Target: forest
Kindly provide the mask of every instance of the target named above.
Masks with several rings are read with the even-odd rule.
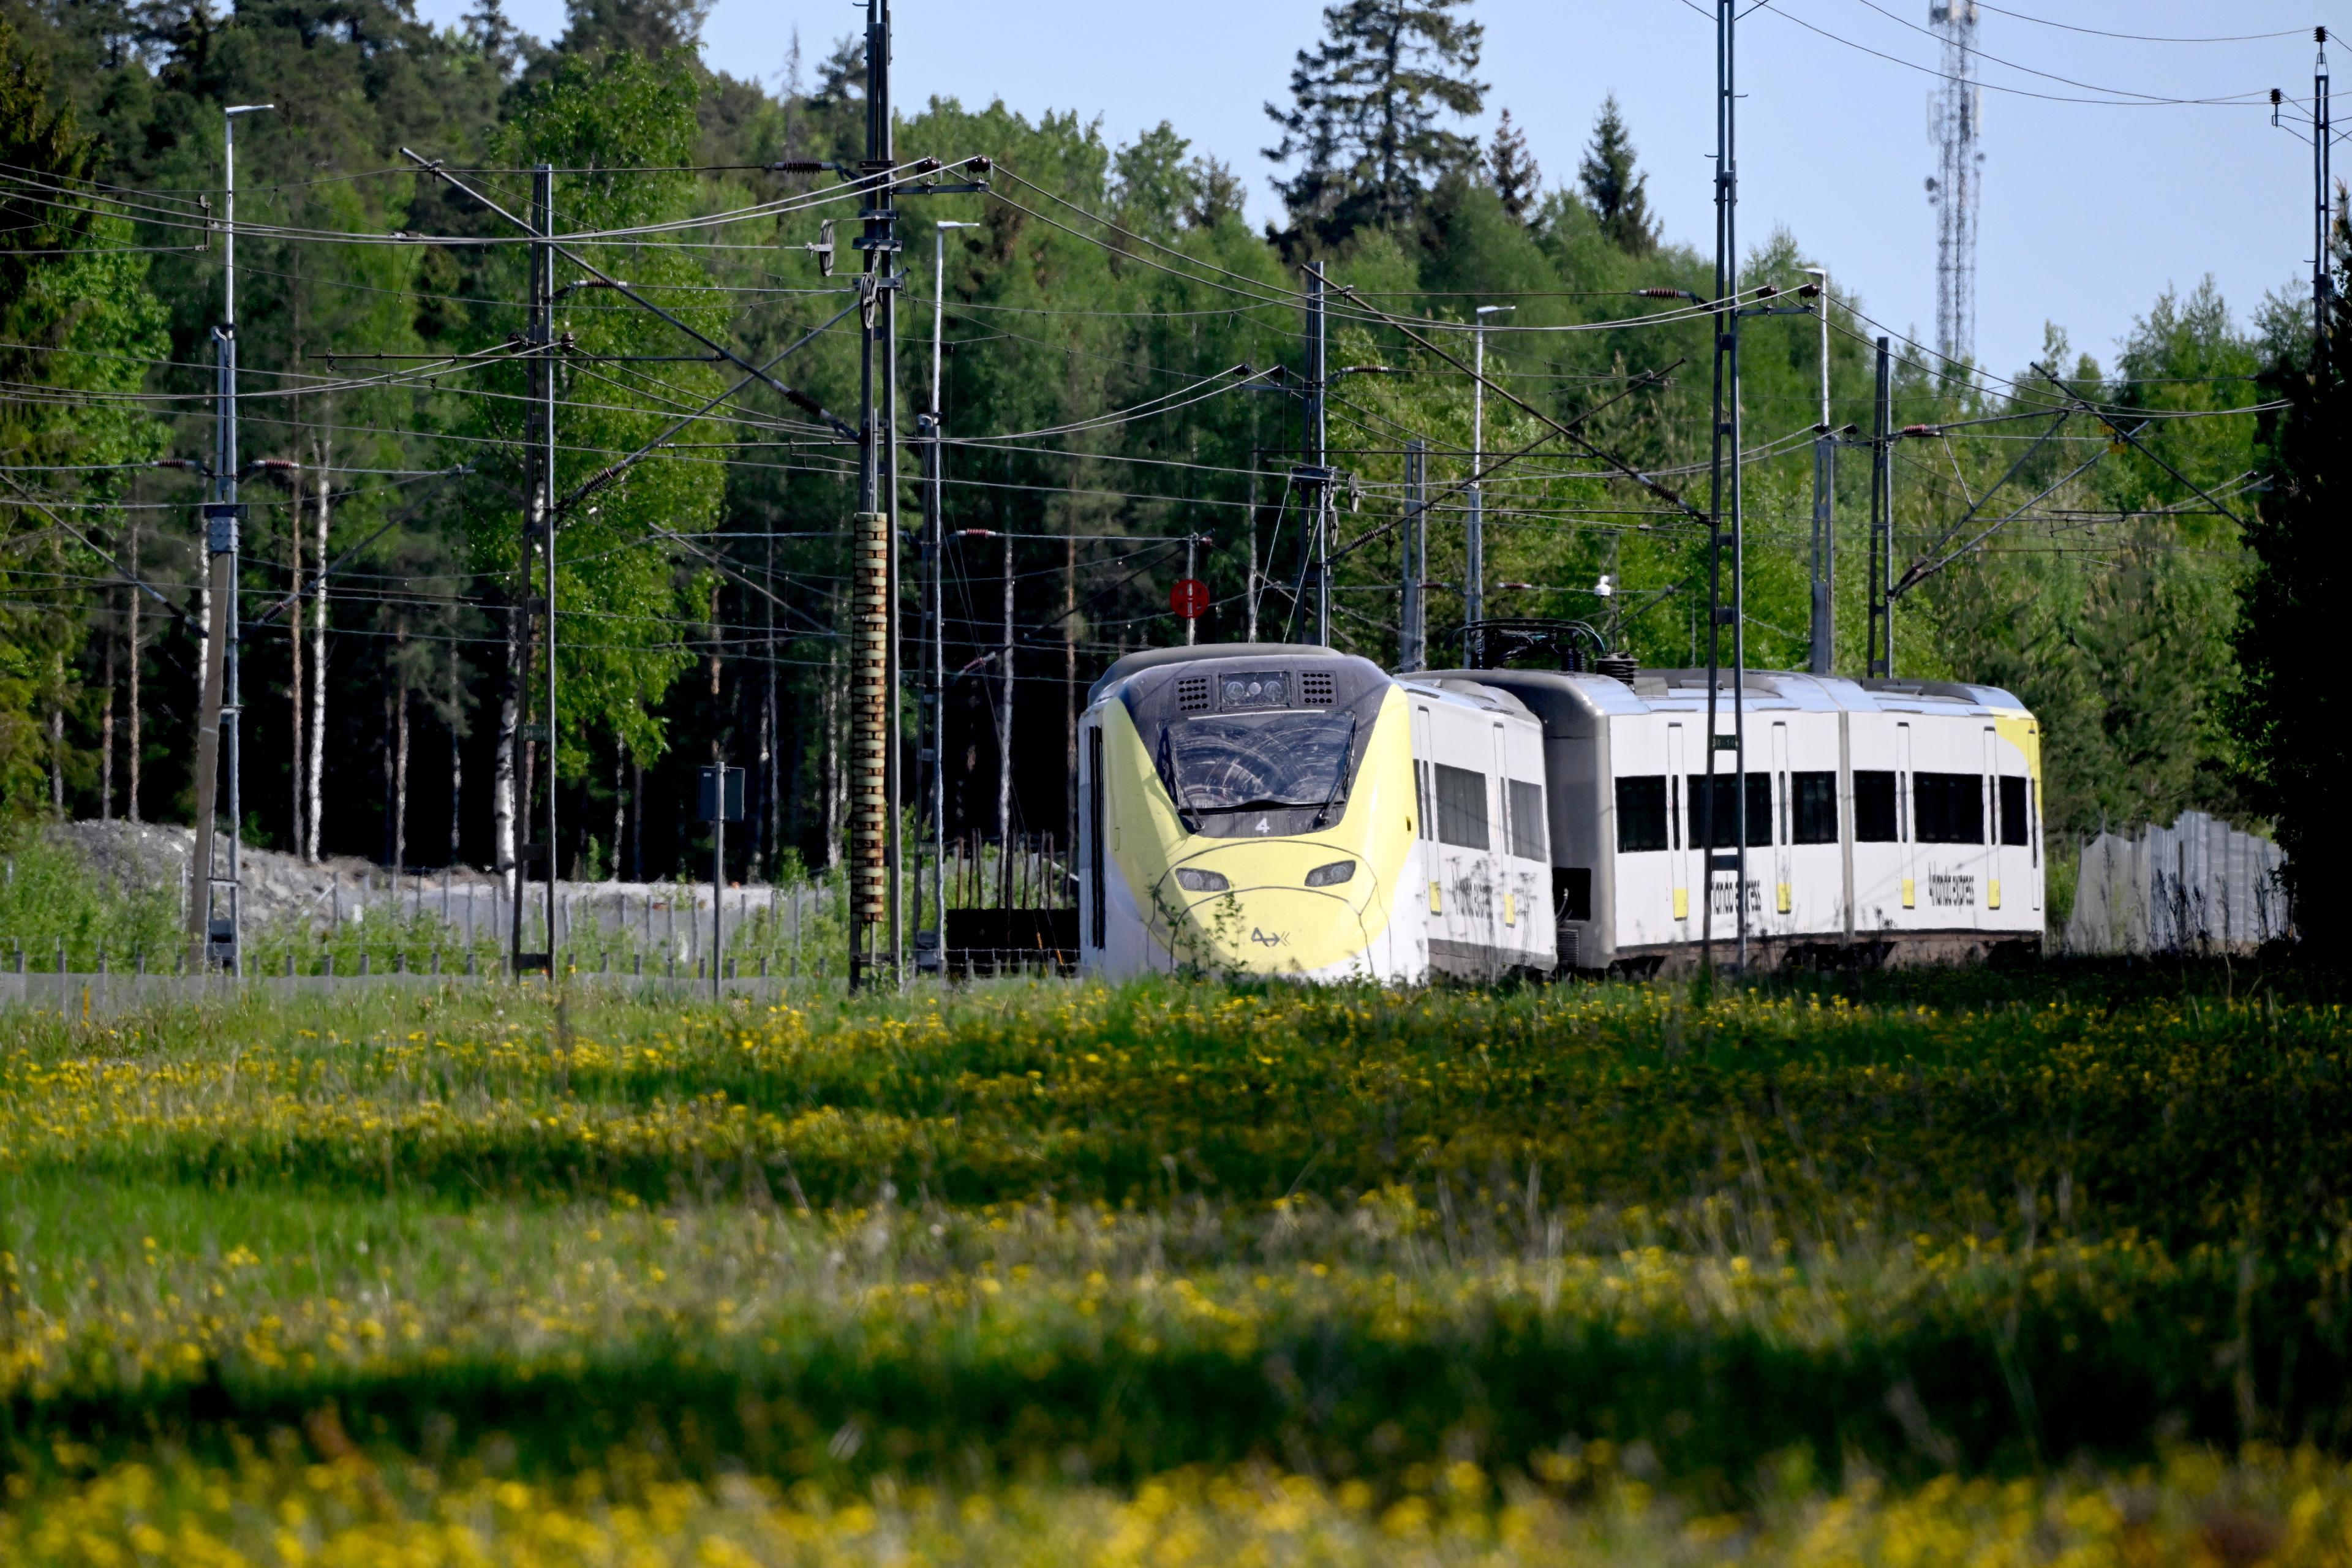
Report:
[[[558,280],[560,490],[676,429],[563,525],[560,718],[552,737],[566,875],[661,879],[708,866],[694,770],[720,756],[750,770],[749,831],[730,837],[730,875],[763,881],[835,864],[842,841],[846,562],[856,450],[809,409],[856,409],[854,206],[819,201],[836,177],[771,166],[861,157],[866,120],[861,40],[799,51],[777,90],[709,68],[679,0],[576,0],[552,42],[520,35],[493,0],[444,29],[397,0],[6,0],[0,12],[0,787],[14,816],[186,821],[192,812],[203,522],[223,283],[224,107],[270,104],[237,121],[236,337],[244,464],[244,825],[248,843],[414,868],[510,860],[517,552],[523,518],[525,252],[503,216],[530,203],[533,165],[552,165],[552,211],[596,268],[756,364],[784,359],[796,402],[736,378],[671,324],[588,279]],[[1607,100],[1584,148],[1531,148],[1476,78],[1483,35],[1468,0],[1416,7],[1332,6],[1271,115],[1284,222],[1252,226],[1242,178],[1168,124],[1118,145],[1081,113],[898,93],[898,156],[986,164],[988,189],[906,203],[898,345],[901,520],[920,516],[926,419],[940,432],[949,836],[994,835],[1003,758],[1015,832],[1066,834],[1069,725],[1088,681],[1121,652],[1182,639],[1168,591],[1188,568],[1210,588],[1202,640],[1311,637],[1306,582],[1303,268],[1330,279],[1328,463],[1339,472],[1331,641],[1393,664],[1410,453],[1425,452],[1432,663],[1457,658],[1475,383],[1456,367],[1486,320],[1485,451],[1521,454],[1485,481],[1486,614],[1587,619],[1646,665],[1706,660],[1712,241],[1661,232],[1630,126]],[[1743,256],[1738,288],[1792,292],[1826,268],[1838,672],[1863,673],[1875,339],[1892,339],[1894,671],[2006,686],[2042,717],[2052,841],[2203,808],[2249,824],[2279,816],[2281,731],[2261,717],[2310,636],[2247,618],[2301,595],[2286,503],[2318,492],[2273,483],[2312,353],[2307,295],[2224,301],[2208,283],[2156,298],[2105,362],[2053,327],[2031,365],[1948,365],[1838,282],[1838,262],[1780,229]],[[1803,668],[1822,336],[1811,315],[1748,320],[1742,350],[1748,647],[1754,666]]]

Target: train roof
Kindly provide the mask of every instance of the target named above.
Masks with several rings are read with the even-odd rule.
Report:
[[[1705,711],[1708,673],[1703,668],[1648,668],[1636,671],[1629,682],[1611,675],[1517,668],[1425,670],[1384,677],[1370,661],[1316,644],[1228,643],[1144,649],[1117,659],[1089,688],[1090,703],[1132,677],[1173,666],[1234,659],[1331,662],[1349,666],[1350,676],[1391,679],[1432,689],[1458,700],[1529,712],[1549,724],[1640,713]],[[1818,676],[1804,672],[1748,669],[1741,687],[1748,711],[1914,712],[1966,717],[2012,717],[2028,712],[2022,701],[2004,689],[1979,684],[1912,679]],[[1717,672],[1718,702],[1728,701],[1734,683],[1730,670]]]
[[[1465,669],[1417,672],[1399,679],[1453,687],[1474,683],[1512,694],[1551,727],[1558,724],[1652,712],[1704,712],[1708,700],[1707,672],[1703,668],[1654,668],[1637,671],[1630,682],[1610,675],[1525,669]],[[1908,712],[1961,717],[2013,717],[2028,711],[2014,695],[2000,688],[1956,682],[1879,678],[1861,679],[1749,669],[1740,686],[1744,708],[1750,713],[1779,711]],[[1728,670],[1717,672],[1718,704],[1728,702],[1735,683]]]
[[[1174,665],[1241,658],[1266,661],[1303,659],[1362,666],[1366,674],[1382,674],[1372,662],[1324,646],[1279,643],[1225,643],[1146,649],[1126,655],[1114,661],[1089,687],[1088,700],[1090,704],[1113,687],[1133,676]]]
[[[1393,676],[1370,660],[1318,645],[1237,643],[1200,645],[1141,650],[1118,658],[1089,688],[1088,705],[1116,692],[1134,710],[1160,708],[1160,686],[1167,677],[1139,682],[1136,678],[1210,662],[1246,660],[1276,668],[1320,666],[1334,667],[1346,700],[1351,701],[1371,689],[1396,682],[1409,683],[1434,692],[1446,700],[1532,718],[1536,715],[1513,693],[1481,679],[1486,672]]]

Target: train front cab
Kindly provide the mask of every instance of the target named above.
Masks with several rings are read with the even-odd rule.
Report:
[[[1221,645],[1147,651],[1118,661],[1094,687],[1080,728],[1080,970],[1107,978],[1181,970],[1210,973],[1418,983],[1428,972],[1428,940],[1420,921],[1396,919],[1400,889],[1419,881],[1418,811],[1407,705],[1396,684],[1371,662],[1300,645]]]

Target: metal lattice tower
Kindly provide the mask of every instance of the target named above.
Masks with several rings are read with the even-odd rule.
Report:
[[[1926,182],[1930,202],[1938,211],[1937,351],[1950,362],[1972,362],[1976,311],[1975,278],[1980,188],[1980,91],[1976,78],[1977,0],[1935,0],[1928,18],[1941,43],[1941,72],[1945,79],[1930,100],[1929,133],[1939,153],[1938,172]]]

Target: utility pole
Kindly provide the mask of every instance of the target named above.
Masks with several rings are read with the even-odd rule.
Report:
[[[1188,583],[1197,578],[1198,548],[1201,537],[1198,533],[1188,531],[1186,538],[1186,555],[1185,576]],[[1184,616],[1185,647],[1195,646],[1198,619],[1197,614]]]
[[[1002,641],[1000,652],[1000,694],[995,723],[998,744],[997,817],[1001,866],[1009,865],[1011,855],[1013,752],[1012,748],[1015,668],[1015,588],[1013,539],[1010,529],[1003,532],[1002,606]]]
[[[1307,360],[1305,443],[1310,458],[1308,480],[1314,490],[1314,521],[1311,531],[1311,549],[1317,588],[1317,642],[1324,647],[1330,646],[1330,576],[1329,528],[1332,478],[1328,468],[1327,397],[1328,384],[1326,284],[1324,264],[1319,260],[1308,264],[1307,353]]]
[[[2315,364],[2324,368],[2328,356],[2332,276],[2329,251],[2332,210],[2331,154],[2332,130],[2331,79],[2325,51],[2327,34],[2325,26],[2315,28],[2318,49],[2315,71],[2315,247],[2314,268],[2315,319]]]
[[[1832,421],[1829,330],[1829,297],[1826,270],[1817,268],[1805,269],[1817,280],[1819,314],[1820,411],[1814,455],[1809,670],[1818,676],[1832,673],[1834,656],[1833,592],[1834,568],[1833,502],[1835,476],[1835,441]]]
[[[241,976],[241,926],[238,677],[236,640],[238,634],[239,529],[236,297],[235,129],[238,116],[272,110],[270,103],[225,108],[225,273],[223,324],[214,331],[216,357],[216,423],[212,501],[204,508],[210,595],[206,653],[201,689],[190,911],[191,972],[201,973],[217,957]],[[224,745],[226,752],[230,825],[226,877],[215,871],[219,776]],[[228,913],[216,922],[213,911],[215,887],[227,890]]]
[[[2313,259],[2314,373],[2323,370],[2329,355],[2329,320],[2333,281],[2328,252],[2333,215],[2331,174],[2332,109],[2331,78],[2325,50],[2328,30],[2323,26],[2314,29],[2318,50],[2315,69],[2311,140],[2314,152],[2314,255]],[[2270,92],[2273,127],[2284,127],[2284,99],[2282,90],[2274,87]]]
[[[539,364],[540,510],[544,591],[542,633],[545,668],[544,746],[546,787],[543,858],[548,891],[544,901],[546,967],[551,987],[558,974],[558,775],[557,559],[557,476],[556,416],[558,342],[553,319],[556,294],[552,166],[541,163],[533,173],[533,220],[542,239],[534,248],[539,258],[543,333]]]
[[[1864,673],[1873,677],[1891,677],[1892,651],[1891,602],[1888,595],[1892,579],[1892,525],[1891,451],[1892,431],[1890,338],[1882,335],[1875,341],[1875,360],[1869,566],[1869,595]]]
[[[1979,21],[1978,0],[1930,0],[1929,22],[1941,45],[1941,81],[1931,102],[1932,138],[1939,151],[1938,174],[1928,181],[1928,194],[1938,217],[1938,349],[1945,376],[1958,376],[1973,363],[1976,312],[1976,258],[1983,154],[1979,149],[1981,122],[1981,91],[1977,79],[1976,30]]]
[[[510,973],[518,977],[530,968],[544,969],[552,986],[556,975],[557,698],[555,616],[555,402],[554,262],[551,165],[541,163],[532,170],[532,192],[527,230],[530,237],[529,343],[532,352],[532,377],[526,457],[529,474],[519,564],[521,616],[516,679],[520,719],[513,736],[516,801],[515,895],[510,912]],[[544,946],[527,950],[527,892],[534,860],[545,866]],[[531,836],[532,792],[540,770],[530,759],[544,761],[546,800],[541,839]],[[533,721],[531,682],[536,646],[546,668],[543,721]]]
[[[1707,766],[1701,816],[1707,870],[1702,923],[1702,964],[1712,966],[1714,879],[1717,868],[1733,871],[1737,925],[1736,964],[1744,969],[1747,956],[1746,800],[1744,736],[1744,595],[1740,397],[1738,361],[1739,319],[1737,308],[1736,0],[1717,0],[1718,70],[1716,196],[1717,226],[1715,352],[1710,511]],[[1715,760],[1719,750],[1734,755],[1733,853],[1717,855]],[[1727,623],[1733,628],[1733,732],[1717,735],[1721,630]],[[1731,603],[1722,603],[1721,578],[1727,531],[1731,550]],[[1727,447],[1729,528],[1725,527]]]
[[[1404,672],[1426,668],[1426,605],[1425,590],[1427,572],[1426,460],[1427,444],[1422,437],[1409,438],[1405,447],[1405,500],[1407,525],[1401,531],[1402,561],[1399,668]]]
[[[919,718],[923,729],[918,746],[919,762],[926,770],[921,809],[929,817],[929,832],[919,851],[914,943],[917,968],[943,973],[945,928],[944,876],[944,494],[943,328],[944,324],[944,240],[947,231],[981,226],[973,222],[941,220],[935,225],[934,328],[930,368],[927,485],[923,553],[927,572],[922,590],[929,639],[923,662],[928,666]],[[921,858],[929,856],[930,928],[923,924],[924,898]]]
[[[890,98],[889,0],[866,0],[866,135],[861,178],[862,320],[857,531],[853,574],[853,761],[849,981],[852,991],[873,983],[875,969],[887,965],[896,980],[899,951],[895,748],[898,667],[897,465],[895,419],[896,260],[900,247],[891,174],[893,129]]]
[[[1471,479],[1466,488],[1465,624],[1475,627],[1485,619],[1484,588],[1486,576],[1483,526],[1483,481],[1477,477],[1483,466],[1483,417],[1486,318],[1491,314],[1513,311],[1516,306],[1487,305],[1475,308],[1474,333],[1474,419]],[[1475,668],[1483,659],[1483,633],[1475,633],[1465,640],[1464,658]]]

